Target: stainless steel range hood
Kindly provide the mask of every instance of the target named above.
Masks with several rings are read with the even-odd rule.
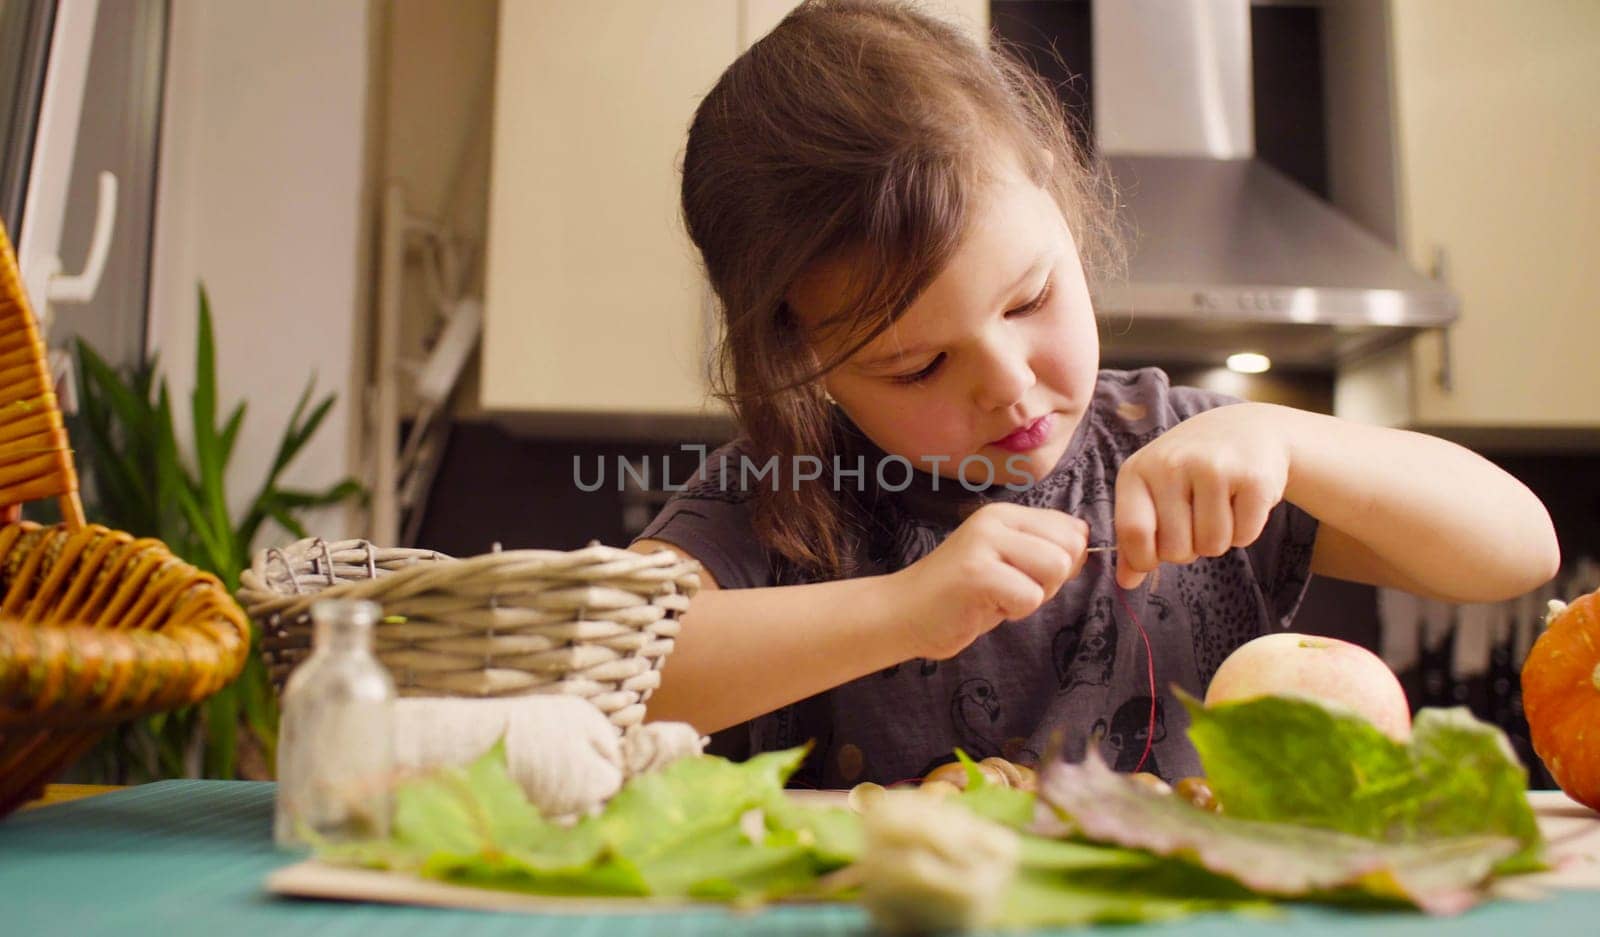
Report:
[[[1096,144],[1116,177],[1124,220],[1131,224],[1129,279],[1095,288],[1096,305],[1107,326],[1104,355],[1109,360],[1218,365],[1233,351],[1266,353],[1277,365],[1325,368],[1457,319],[1459,300],[1441,284],[1417,273],[1392,248],[1289,178],[1254,157],[1249,0],[1096,0],[1092,10]]]

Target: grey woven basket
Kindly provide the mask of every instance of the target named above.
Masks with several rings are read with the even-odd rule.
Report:
[[[242,573],[238,599],[262,630],[262,653],[279,692],[290,671],[310,653],[310,605],[319,598],[367,599],[381,604],[385,616],[375,631],[375,652],[393,676],[400,695],[488,697],[557,693],[587,697],[620,729],[643,722],[647,697],[659,683],[660,669],[679,630],[679,619],[699,585],[699,565],[665,549],[646,555],[593,542],[579,551],[513,550],[456,559],[432,551],[378,547],[361,540],[329,542],[314,538],[259,552],[251,568]]]

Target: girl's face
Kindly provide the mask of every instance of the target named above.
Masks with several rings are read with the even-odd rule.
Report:
[[[851,419],[881,450],[908,459],[917,469],[974,484],[1026,484],[1049,473],[1059,461],[1090,402],[1098,368],[1098,337],[1084,273],[1064,218],[1050,194],[1017,171],[998,178],[977,202],[969,231],[946,268],[896,323],[823,378],[827,389]],[[830,313],[851,273],[844,262],[822,264],[795,284],[788,301],[803,324],[814,324]],[[819,341],[816,352],[825,357],[837,349]]]

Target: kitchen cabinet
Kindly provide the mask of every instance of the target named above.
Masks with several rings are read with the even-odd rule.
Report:
[[[1548,0],[1520,5],[1488,0],[1390,0],[1381,8],[1389,39],[1389,101],[1393,116],[1394,201],[1400,247],[1419,270],[1437,269],[1462,299],[1461,320],[1446,332],[1420,336],[1407,346],[1347,369],[1340,377],[1337,407],[1341,414],[1430,430],[1491,446],[1536,441],[1543,445],[1600,446],[1600,262],[1600,58],[1600,5],[1588,0]]]
[[[793,7],[793,0],[618,0],[543,0],[500,3],[490,190],[480,402],[484,410],[516,419],[543,415],[543,425],[585,432],[607,423],[607,414],[662,424],[661,418],[715,418],[724,412],[708,395],[707,366],[716,328],[714,307],[679,215],[679,162],[694,107],[736,55]],[[987,2],[944,0],[970,21],[987,25]]]

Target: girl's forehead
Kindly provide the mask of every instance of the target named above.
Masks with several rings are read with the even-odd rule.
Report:
[[[973,201],[967,227],[949,260],[899,321],[854,356],[859,361],[901,348],[918,333],[929,331],[976,311],[998,309],[1015,299],[1019,291],[1035,286],[1033,273],[1045,262],[1058,256],[1070,242],[1065,239],[1065,222],[1051,194],[1021,174],[1008,174],[987,185]],[[878,273],[865,267],[857,256],[846,254],[818,261],[792,284],[786,299],[801,326],[823,346],[828,344],[824,328]]]

